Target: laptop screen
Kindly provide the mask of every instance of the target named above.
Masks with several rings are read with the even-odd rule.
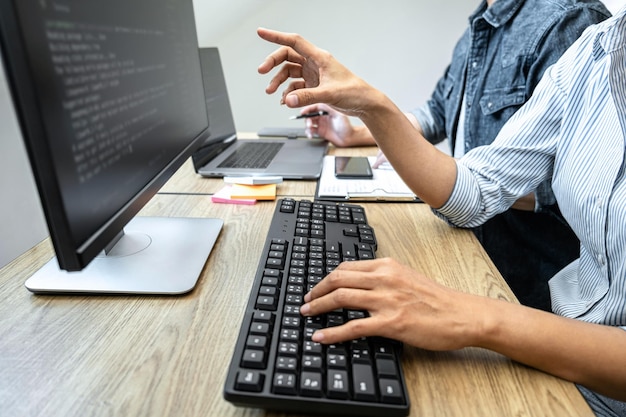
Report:
[[[193,156],[193,163],[197,170],[233,143],[236,136],[236,130],[229,100],[225,79],[218,48],[211,47],[209,48],[199,48],[200,60],[204,85],[204,91],[209,121],[209,130],[210,136]]]

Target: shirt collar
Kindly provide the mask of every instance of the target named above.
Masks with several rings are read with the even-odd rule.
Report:
[[[508,22],[515,14],[523,4],[525,0],[498,0],[490,7],[488,7],[486,0],[483,0],[479,6],[470,17],[470,23],[472,22],[477,18],[481,17],[491,25],[494,27],[498,27]]]
[[[593,57],[596,61],[602,58],[607,54],[624,47],[622,39],[626,30],[626,7],[623,7],[618,13],[604,23],[598,25],[598,31],[595,36],[593,44]]]

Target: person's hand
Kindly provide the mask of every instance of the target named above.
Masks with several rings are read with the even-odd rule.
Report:
[[[384,153],[380,150],[379,150],[375,161],[373,165],[372,166],[373,169],[376,169],[380,167],[381,165],[386,163],[389,164],[389,163]]]
[[[378,101],[374,98],[378,92],[343,66],[329,53],[315,46],[297,34],[291,34],[260,28],[256,31],[262,39],[283,46],[268,56],[258,68],[259,74],[266,74],[276,67],[281,67],[274,76],[266,89],[267,94],[273,94],[284,83],[292,79],[284,91],[280,102],[291,108],[301,107],[318,103],[326,103],[347,116],[359,116],[362,112],[366,103],[374,103]]]
[[[306,118],[305,123],[307,137],[311,138],[315,137],[319,137],[327,140],[338,147],[344,147],[353,146],[352,140],[354,129],[348,117],[329,106],[325,104],[315,104],[301,108],[301,114],[312,113],[320,111],[325,111],[329,115]]]
[[[449,350],[471,346],[474,341],[472,337],[480,326],[481,310],[488,299],[459,292],[443,286],[392,259],[379,259],[366,261],[344,262],[304,296],[305,304],[300,308],[303,316],[313,316],[340,308],[368,310],[371,317],[352,320],[341,326],[318,330],[313,336],[314,341],[330,344],[367,336],[380,336],[400,340],[411,345],[432,350]]]

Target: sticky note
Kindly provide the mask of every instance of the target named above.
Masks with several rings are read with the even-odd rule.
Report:
[[[225,185],[224,187],[214,194],[211,198],[212,202],[217,203],[221,203],[242,204],[251,205],[256,203],[256,199],[235,199],[231,198],[232,185]]]
[[[245,199],[268,200],[275,200],[276,196],[276,184],[254,185],[233,184],[231,190],[231,199]]]

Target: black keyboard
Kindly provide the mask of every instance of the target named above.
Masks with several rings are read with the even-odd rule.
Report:
[[[239,168],[262,169],[267,168],[284,144],[279,142],[274,143],[264,142],[255,143],[253,142],[245,142],[218,166],[221,168]]]
[[[303,200],[283,199],[278,201],[253,284],[225,384],[224,398],[234,404],[289,412],[363,416],[406,416],[409,411],[409,402],[400,360],[402,343],[382,338],[364,338],[334,345],[324,345],[311,341],[311,335],[317,329],[341,324],[349,320],[363,318],[368,312],[341,309],[321,316],[303,317],[298,313],[305,293],[344,260],[373,259],[378,245],[374,231],[368,224],[363,207],[352,204],[322,203]]]

